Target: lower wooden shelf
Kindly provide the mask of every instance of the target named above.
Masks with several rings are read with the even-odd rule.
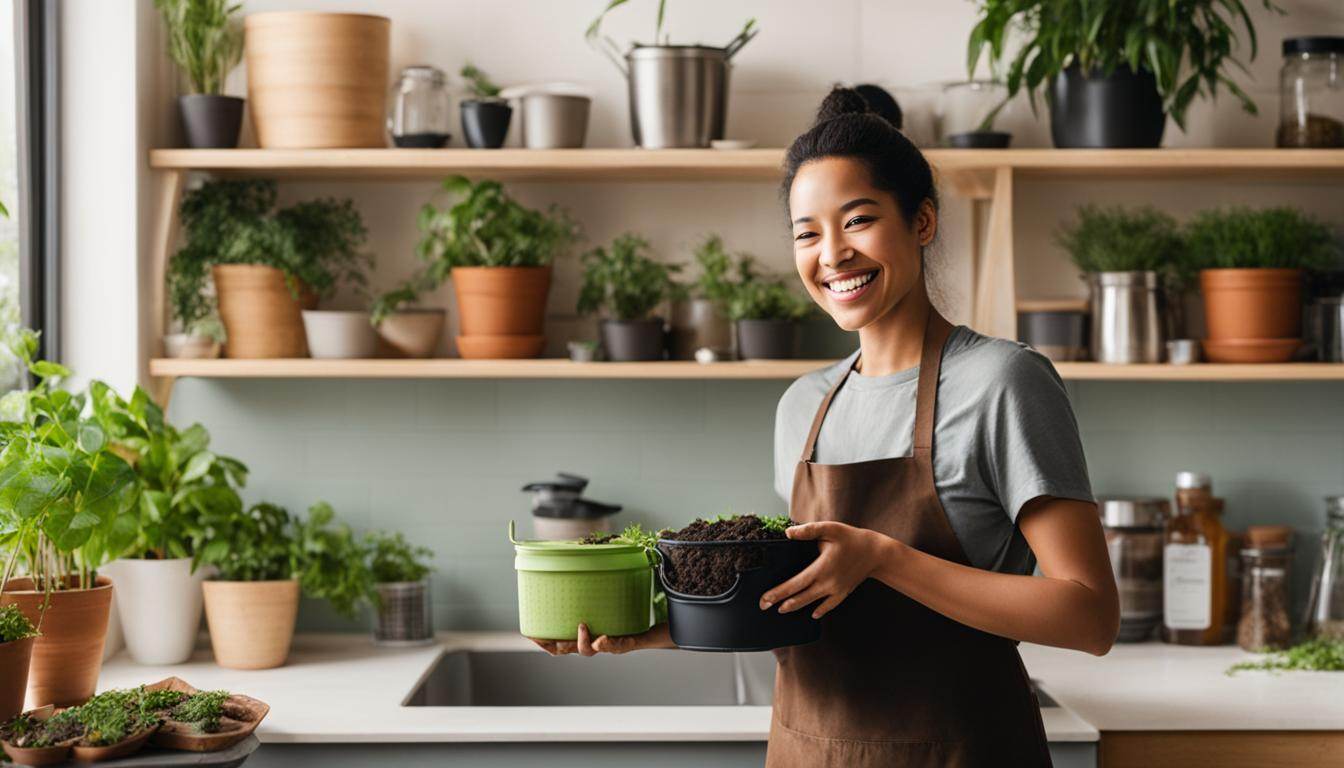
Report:
[[[150,374],[155,377],[254,378],[414,378],[583,379],[709,379],[770,380],[793,379],[834,362],[826,360],[771,360],[722,362],[707,364],[685,361],[613,363],[576,363],[563,359],[503,360],[469,360],[442,358],[419,360],[389,359],[346,360],[324,359],[155,359],[150,362]],[[1113,365],[1093,363],[1056,363],[1056,369],[1065,380],[1090,381],[1344,381],[1344,364],[1300,363],[1255,365],[1225,364],[1167,365],[1163,364]]]

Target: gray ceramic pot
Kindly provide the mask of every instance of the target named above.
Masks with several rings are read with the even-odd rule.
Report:
[[[605,320],[601,322],[600,329],[602,342],[608,360],[620,362],[662,360],[665,356],[666,343],[663,318],[652,318],[643,320],[620,321],[616,320]]]
[[[737,321],[738,354],[743,359],[790,359],[796,357],[799,340],[799,326],[797,321],[787,320],[757,320],[746,319]]]

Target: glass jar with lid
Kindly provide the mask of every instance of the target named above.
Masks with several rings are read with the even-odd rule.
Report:
[[[417,65],[404,68],[392,88],[388,101],[387,129],[397,147],[406,148],[437,148],[445,146],[450,138],[450,106],[444,71],[431,66]]]
[[[1149,639],[1163,618],[1163,565],[1164,523],[1170,512],[1169,502],[1162,498],[1136,497],[1103,497],[1097,501],[1119,594],[1121,619],[1117,642],[1139,642]]]
[[[1305,624],[1308,635],[1331,639],[1344,640],[1344,496],[1327,497],[1327,510],[1326,529],[1322,537],[1322,548],[1313,578]]]
[[[1344,148],[1344,72],[1340,69],[1344,60],[1344,37],[1334,36],[1287,37],[1282,44],[1284,61],[1280,76],[1280,122],[1277,134],[1277,146],[1292,148]]]
[[[1241,611],[1236,633],[1238,645],[1248,651],[1276,650],[1285,648],[1291,643],[1292,631],[1289,615],[1289,581],[1291,554],[1292,528],[1280,525],[1248,526],[1245,536],[1246,545],[1240,552],[1242,566]]]

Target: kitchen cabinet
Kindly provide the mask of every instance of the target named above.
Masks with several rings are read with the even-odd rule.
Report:
[[[1326,768],[1344,764],[1344,731],[1151,731],[1147,732],[1102,732],[1100,746],[1100,768],[1271,768]]]

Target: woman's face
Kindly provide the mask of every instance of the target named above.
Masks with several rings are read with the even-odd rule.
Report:
[[[866,167],[849,158],[825,158],[805,163],[796,174],[789,193],[796,267],[810,296],[845,330],[858,330],[885,316],[922,281],[921,248],[933,240],[937,225],[936,211],[928,201],[923,202],[912,223],[906,221],[893,194],[873,187]]]

